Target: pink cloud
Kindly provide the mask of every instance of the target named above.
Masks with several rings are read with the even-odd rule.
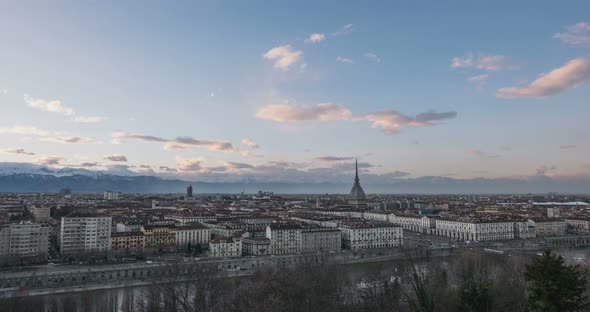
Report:
[[[584,57],[580,57],[569,61],[561,67],[555,69],[548,73],[542,75],[527,86],[522,88],[514,87],[500,88],[495,96],[501,98],[536,97],[543,97],[555,95],[569,89],[577,87],[585,82],[590,76],[590,60]]]
[[[353,117],[352,113],[349,109],[342,105],[327,103],[321,103],[313,106],[293,105],[272,105],[266,106],[257,112],[256,117],[262,119],[267,119],[279,122],[289,122],[312,121],[316,120],[319,121],[349,120]]]

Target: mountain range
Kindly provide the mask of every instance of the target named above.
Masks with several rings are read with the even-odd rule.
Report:
[[[109,190],[127,193],[183,193],[187,185],[192,184],[196,193],[234,193],[243,192],[252,193],[261,190],[279,193],[318,193],[347,194],[352,184],[352,178],[350,183],[300,182],[274,182],[262,181],[246,177],[238,181],[220,182],[187,181],[179,179],[171,179],[154,176],[134,174],[121,175],[78,168],[53,168],[34,164],[14,163],[0,163],[0,192],[58,192],[66,187],[75,192],[101,192]],[[412,178],[396,178],[383,183],[370,183],[364,184],[361,175],[361,183],[367,193],[427,193],[431,194],[452,193],[543,193],[551,192],[585,194],[590,193],[590,178],[556,178],[543,175],[536,175],[531,177],[490,179],[486,178],[462,179],[438,176],[427,176]]]

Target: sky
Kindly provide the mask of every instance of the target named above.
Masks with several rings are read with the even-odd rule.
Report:
[[[373,2],[311,1],[5,1],[0,12],[0,162],[19,162],[121,173],[126,172],[209,181],[239,179],[250,175],[259,179],[312,181],[351,175],[357,157],[363,174],[378,180],[438,176],[461,178],[500,178],[544,175],[555,177],[590,177],[590,82],[590,1],[377,1]]]

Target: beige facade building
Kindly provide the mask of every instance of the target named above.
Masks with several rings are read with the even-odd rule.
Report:
[[[46,221],[50,219],[50,208],[41,206],[42,207],[32,207],[31,210],[31,215],[32,213],[34,219],[38,222],[42,222]]]
[[[174,225],[166,224],[149,224],[141,227],[140,230],[144,235],[145,239],[145,247],[146,251],[153,252],[157,252],[174,250],[176,245],[176,228]]]
[[[112,250],[113,254],[141,254],[144,252],[145,244],[145,238],[143,232],[117,232],[111,234]]]

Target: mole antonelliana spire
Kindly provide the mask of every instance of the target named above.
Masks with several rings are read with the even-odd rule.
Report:
[[[354,184],[349,194],[348,199],[348,204],[357,206],[361,206],[366,205],[366,198],[365,193],[363,189],[360,184],[360,180],[358,174],[358,159],[355,159],[355,175]]]

